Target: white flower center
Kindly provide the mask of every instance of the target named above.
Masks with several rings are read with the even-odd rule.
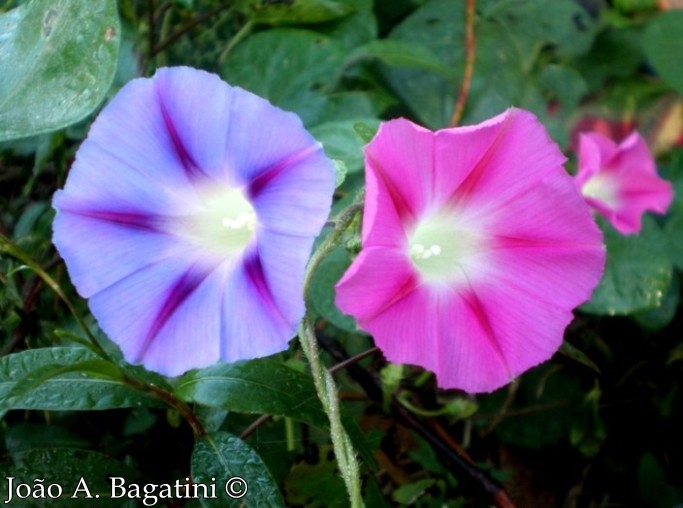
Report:
[[[179,220],[177,232],[188,240],[196,245],[220,255],[228,255],[241,253],[250,241],[256,228],[257,222],[256,214],[251,204],[240,189],[227,187],[200,188],[199,195],[199,206]]]
[[[619,203],[619,199],[618,180],[609,174],[598,172],[588,179],[584,184],[581,190],[583,196],[597,200],[612,208],[616,208]]]
[[[476,265],[482,261],[487,242],[485,234],[455,211],[442,211],[428,216],[418,224],[414,231],[409,236],[409,254],[416,269],[424,281],[429,283],[450,284],[467,281]]]

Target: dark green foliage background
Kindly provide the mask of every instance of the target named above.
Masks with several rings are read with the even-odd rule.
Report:
[[[107,500],[107,475],[142,484],[243,476],[250,484],[247,506],[346,506],[347,498],[331,454],[327,423],[296,340],[288,352],[263,360],[210,367],[169,381],[123,362],[76,294],[51,243],[51,196],[64,182],[75,153],[98,109],[129,80],[169,64],[205,68],[298,114],[339,168],[335,210],[347,205],[363,184],[362,146],[382,119],[404,116],[436,130],[448,125],[463,75],[465,52],[465,0],[40,0],[0,2],[0,274],[0,498],[7,498],[6,475],[31,483],[37,478],[75,488],[80,476],[92,478],[92,493],[103,493],[96,506],[124,506],[121,500]],[[362,460],[366,506],[480,507],[503,503],[472,472],[496,479],[517,507],[682,506],[683,498],[683,346],[680,275],[683,268],[683,96],[683,10],[658,11],[656,1],[556,0],[477,0],[476,5],[476,56],[472,85],[461,124],[473,124],[514,106],[534,111],[569,157],[568,170],[575,168],[571,148],[576,129],[599,129],[617,136],[637,127],[656,153],[660,173],[675,184],[676,198],[667,216],[646,217],[641,235],[624,238],[600,220],[609,252],[606,273],[592,300],[578,310],[560,354],[494,394],[475,396],[436,390],[433,378],[418,368],[387,366],[377,354],[338,374],[345,424]],[[333,306],[333,286],[359,248],[358,235],[351,235],[322,265],[308,297],[319,331],[329,367],[341,351],[350,357],[372,347],[372,341]],[[218,500],[161,500],[159,506],[240,506],[224,497]],[[464,450],[473,462],[464,468],[442,451]],[[31,506],[72,506],[72,499],[35,501]],[[208,433],[197,439],[191,431],[192,414]],[[262,413],[275,415],[243,436],[238,438]]]

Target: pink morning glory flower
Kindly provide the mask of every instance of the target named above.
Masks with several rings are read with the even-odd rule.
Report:
[[[304,271],[313,243],[329,214],[335,174],[319,143],[304,129],[299,118],[242,89],[230,86],[215,75],[185,67],[159,69],[152,79],[135,79],[125,86],[97,118],[79,150],[64,189],[55,194],[54,241],[80,294],[86,298],[103,331],[120,346],[126,359],[171,377],[222,360],[227,362],[269,355],[286,348],[304,312],[302,289]]]
[[[581,134],[579,140],[579,151],[578,172],[575,178],[575,182],[588,204],[607,219],[621,233],[626,235],[638,233],[641,228],[641,219],[646,210],[664,214],[673,200],[672,185],[658,176],[654,159],[642,137],[635,130],[619,144],[596,132]]]
[[[605,258],[602,236],[588,209],[562,165],[565,159],[534,115],[516,108],[478,125],[446,129],[433,132],[401,118],[384,124],[365,150],[367,187],[362,230],[362,251],[337,285],[336,301],[341,310],[355,317],[360,328],[370,332],[389,361],[419,365],[434,372],[441,388],[458,388],[472,393],[494,391],[533,366],[549,358],[561,345],[564,329],[573,318],[572,309],[589,299],[601,276]]]

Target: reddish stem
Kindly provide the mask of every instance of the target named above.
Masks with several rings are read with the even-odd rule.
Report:
[[[466,33],[465,46],[465,67],[461,84],[457,100],[455,104],[454,111],[449,125],[453,127],[457,126],[461,119],[470,90],[473,72],[475,56],[475,38],[474,31],[475,9],[475,0],[466,0],[466,24],[465,29]]]

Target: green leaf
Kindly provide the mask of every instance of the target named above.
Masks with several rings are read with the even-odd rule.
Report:
[[[225,432],[218,432],[203,437],[197,441],[192,455],[191,464],[192,475],[194,483],[216,485],[216,499],[206,498],[200,500],[202,507],[233,507],[249,506],[284,507],[285,505],[277,485],[259,455],[246,443],[237,437]]]
[[[117,380],[122,380],[122,373],[118,366],[109,361],[98,358],[79,361],[65,365],[59,364],[53,364],[43,365],[22,378],[6,395],[5,404],[11,406],[14,401],[26,395],[47,381],[63,374],[72,373],[78,373],[104,379]]]
[[[33,234],[35,234],[39,220],[44,213],[51,213],[51,208],[47,202],[41,201],[32,203],[28,206],[19,218],[14,226],[13,237],[18,240]]]
[[[342,508],[348,506],[348,495],[345,490],[344,484],[339,474],[336,462],[330,459],[327,448],[321,446],[317,463],[310,464],[305,461],[295,465],[286,477],[284,486],[288,504],[294,506],[304,506],[312,508]]]
[[[452,69],[444,65],[434,53],[426,47],[398,40],[382,39],[372,41],[357,48],[348,55],[346,65],[350,65],[356,61],[367,59],[376,59],[389,66],[409,68],[440,74],[447,78],[452,77],[453,73]]]
[[[676,481],[672,484],[668,477],[670,476],[668,472],[657,460],[651,453],[647,452],[643,454],[639,465],[637,474],[638,490],[642,501],[653,508],[663,508],[680,506],[680,502],[683,497],[680,487],[680,483]]]
[[[667,366],[675,362],[683,361],[683,342],[674,347],[669,353],[667,360]]]
[[[600,415],[601,413],[601,403],[602,392],[597,381],[593,388],[586,394],[582,405],[582,409],[573,423],[569,436],[571,445],[575,447],[584,455],[588,457],[594,456],[599,452],[606,437],[606,426]]]
[[[203,369],[190,372],[179,378],[175,385],[175,395],[185,401],[235,412],[259,414],[265,413],[286,416],[324,430],[329,430],[329,420],[322,408],[310,376],[295,370],[281,363],[267,359],[260,359],[229,364],[219,364]],[[357,424],[342,412],[342,422],[356,449],[370,466],[374,467],[375,461],[371,451]]]
[[[363,122],[354,122],[353,127],[354,131],[363,143],[367,144],[373,139],[377,132],[378,128],[373,128],[367,124]]]
[[[335,174],[335,189],[341,186],[345,180],[348,172],[348,168],[345,162],[341,160],[337,159],[331,159],[334,166]]]
[[[588,89],[585,81],[581,75],[575,70],[571,68],[554,64],[548,64],[543,67],[539,75],[539,83],[546,89],[550,91],[553,95],[564,107],[569,112],[573,112],[578,105],[582,97],[586,94]]]
[[[149,430],[157,421],[157,415],[144,406],[140,408],[133,408],[126,417],[122,432],[123,436],[130,436],[138,434],[143,434]]]
[[[665,178],[673,183],[674,193],[674,200],[669,209],[667,219],[663,229],[669,242],[669,246],[667,250],[670,254],[670,258],[677,269],[683,271],[683,149],[678,149],[674,154],[664,174]]]
[[[364,165],[363,148],[364,140],[359,137],[354,128],[356,123],[362,122],[369,130],[376,131],[379,125],[379,120],[375,119],[363,119],[361,120],[354,120],[324,123],[310,129],[311,134],[322,143],[326,153],[331,159],[338,159],[344,162],[349,172],[353,173],[361,171]]]
[[[59,129],[76,122],[92,112],[100,103],[109,89],[117,67],[120,27],[114,0],[79,2],[68,0],[32,0],[0,16],[0,141],[28,136]]]
[[[613,0],[612,3],[614,9],[624,22],[628,22],[628,18],[620,15],[651,11],[656,9],[660,3],[658,0]]]
[[[646,55],[654,68],[666,83],[679,93],[683,95],[683,52],[681,48],[681,32],[683,25],[683,11],[677,10],[671,10],[660,14],[649,22],[643,36],[643,44]]]
[[[593,294],[592,300],[580,308],[586,312],[611,315],[624,314],[660,306],[671,282],[673,268],[667,252],[668,243],[660,228],[651,217],[646,215],[643,219],[643,227],[639,235],[622,236],[602,219],[598,220],[604,232],[607,249],[607,261],[603,278]]]
[[[338,247],[323,260],[312,281],[307,300],[314,311],[331,323],[343,330],[357,333],[358,331],[355,320],[350,316],[342,314],[336,306],[334,285],[338,282],[351,263],[351,259],[344,247]]]
[[[658,330],[667,326],[673,321],[676,316],[680,301],[680,284],[678,276],[672,277],[670,286],[663,299],[660,306],[635,313],[632,316],[643,328],[651,330]]]
[[[392,499],[402,505],[414,505],[418,499],[420,497],[430,488],[435,484],[436,480],[429,478],[425,478],[412,483],[402,485],[392,493]]]
[[[531,370],[520,377],[520,384],[513,402],[507,410],[509,414],[496,427],[496,433],[502,442],[537,449],[562,442],[569,436],[572,427],[577,420],[583,421],[584,413],[582,406],[585,390],[578,378],[566,370],[558,370],[556,366],[547,364]],[[500,408],[508,393],[504,390],[500,390],[478,400],[480,404],[479,414],[486,414],[494,407]],[[541,408],[540,410],[526,412],[522,408]]]
[[[529,66],[539,50],[549,46],[560,56],[578,55],[590,50],[595,34],[595,23],[586,10],[575,0],[554,0],[551,7],[546,0],[519,0],[514,2],[500,2],[489,13],[487,17],[497,23],[500,30],[508,32],[521,57],[529,59],[524,65]]]
[[[497,22],[489,21],[481,24],[476,64],[465,119],[472,123],[482,121],[502,112],[511,106],[524,108],[534,112],[547,127],[547,105],[542,93],[541,84],[534,72],[533,64],[536,60],[527,60],[522,48],[514,41],[518,33],[501,30]]]
[[[15,424],[7,428],[5,432],[5,445],[8,453],[13,454],[29,451],[38,448],[84,448],[88,447],[90,443],[85,439],[56,424],[46,425],[42,425],[24,423],[20,424]]]
[[[353,12],[343,18],[335,20],[334,22],[316,26],[316,29],[332,38],[347,50],[351,50],[356,47],[377,38],[378,36],[377,21],[376,16],[373,10],[374,4],[374,0],[343,0],[345,5]]]
[[[310,376],[292,369],[281,363],[266,358],[253,361],[219,364],[203,369],[190,372],[179,378],[175,386],[175,395],[186,401],[243,413],[270,413],[289,417],[323,429],[328,428],[328,419],[323,411]]]
[[[162,406],[161,402],[151,396],[130,387],[119,380],[106,376],[104,371],[94,377],[83,372],[72,372],[68,366],[83,364],[91,371],[103,362],[99,357],[85,348],[77,347],[54,347],[23,351],[0,358],[0,409],[67,410],[98,410],[142,406]],[[30,392],[21,389],[21,385],[26,382],[32,385]],[[39,384],[35,384],[39,378],[43,378]]]
[[[317,119],[318,121],[317,125],[322,125],[329,122],[337,122],[351,120],[357,121],[360,118],[380,118],[391,106],[397,106],[398,102],[396,98],[387,91],[378,89],[372,90],[360,90],[335,92],[328,97],[324,108]]]
[[[230,412],[220,408],[209,407],[202,405],[195,406],[195,413],[202,423],[206,432],[214,432],[219,430],[225,421]]]
[[[391,40],[423,47],[437,56],[442,64],[454,70],[457,76],[454,80],[446,79],[443,75],[435,73],[426,73],[420,70],[388,67],[382,70],[391,87],[423,124],[431,128],[440,128],[447,125],[452,113],[457,84],[460,78],[464,61],[464,0],[432,0],[419,8],[393,29],[389,36]]]
[[[347,3],[333,0],[294,0],[293,2],[271,3],[262,2],[266,5],[254,5],[248,15],[254,23],[273,25],[304,24],[327,22],[345,17],[354,11],[353,7]]]
[[[331,38],[310,31],[283,28],[264,31],[250,37],[236,47],[227,59],[220,72],[221,77],[233,85],[237,85],[265,98],[283,109],[296,112],[306,125],[314,125],[326,106],[327,96],[332,91],[343,60],[343,51]]]
[[[683,211],[674,210],[671,217],[665,225],[664,230],[670,246],[671,259],[674,264],[679,270],[683,270]]]
[[[635,73],[642,63],[643,57],[643,51],[641,45],[641,31],[631,28],[607,30],[597,35],[592,50],[577,59],[576,64],[581,75],[586,81],[589,91],[594,92],[600,91],[606,79],[612,77],[625,78]]]
[[[589,368],[595,372],[599,374],[600,371],[597,365],[586,355],[580,350],[565,340],[562,344],[559,351],[562,354],[573,360],[578,362]]]
[[[66,448],[33,448],[23,452],[9,454],[12,460],[12,465],[4,464],[0,465],[0,476],[5,479],[8,475],[14,477],[14,484],[27,483],[33,486],[35,479],[42,479],[46,490],[49,484],[57,484],[62,487],[62,496],[54,501],[46,495],[46,499],[31,499],[30,503],[22,504],[15,496],[8,506],[29,506],[34,507],[75,506],[122,507],[122,499],[110,499],[111,489],[110,477],[125,478],[126,482],[135,481],[138,475],[133,469],[103,454],[87,450]],[[0,498],[8,499],[8,482],[4,481],[0,483]],[[82,477],[85,483],[80,483]],[[76,499],[70,498],[76,494]],[[91,497],[87,498],[88,492]]]
[[[465,7],[464,0],[431,0],[415,11],[391,31],[389,38],[411,45],[423,47],[435,55],[444,66],[454,71],[451,79],[441,74],[412,69],[387,67],[383,72],[392,88],[422,123],[432,129],[443,128],[449,123],[453,110],[456,94],[461,82],[465,59]],[[489,19],[481,18],[475,27],[477,40],[476,63],[464,119],[466,123],[474,123],[498,114],[513,105],[531,110],[543,118],[547,109],[538,84],[531,76],[531,65],[536,57],[536,53],[529,54],[526,42],[516,40],[523,36],[501,25],[500,19],[510,16],[526,16],[523,9],[528,2],[500,3],[502,11]]]

